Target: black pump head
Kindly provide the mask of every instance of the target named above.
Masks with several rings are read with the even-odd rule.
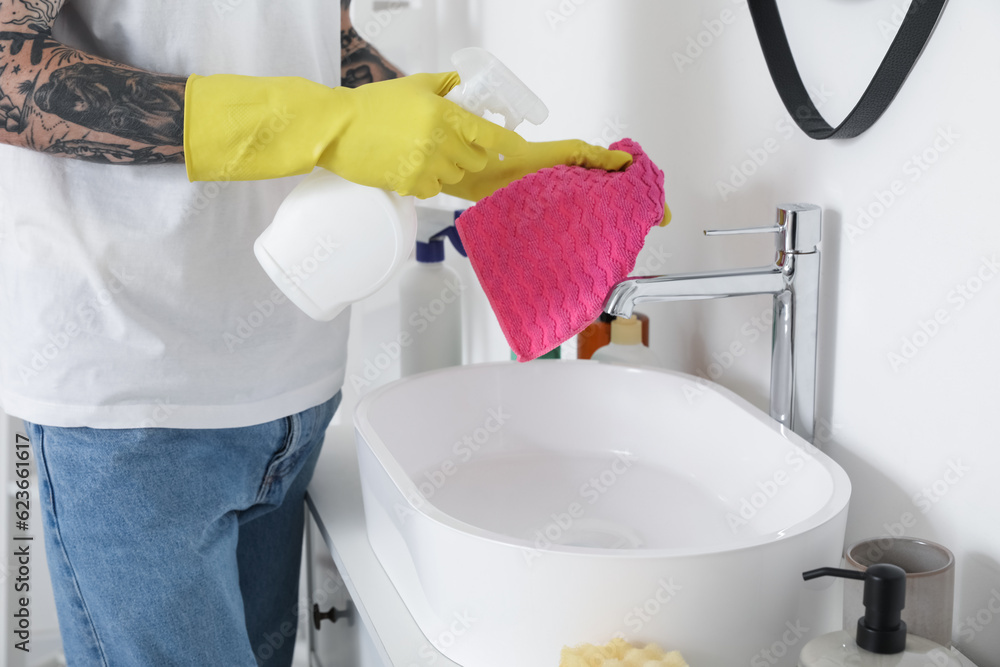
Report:
[[[858,619],[856,642],[859,647],[873,653],[882,654],[896,654],[904,651],[907,633],[906,624],[901,619],[901,612],[905,605],[906,572],[901,568],[890,564],[876,564],[867,568],[865,572],[835,568],[821,568],[803,573],[803,579],[808,580],[823,576],[831,576],[864,580],[863,602],[865,606],[865,615]]]

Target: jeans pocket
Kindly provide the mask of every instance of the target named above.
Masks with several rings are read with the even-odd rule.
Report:
[[[284,417],[284,428],[285,434],[281,444],[271,457],[266,465],[264,474],[258,490],[257,502],[264,501],[270,488],[280,481],[286,475],[290,465],[290,460],[294,458],[300,429],[297,415]]]
[[[255,502],[269,504],[280,501],[284,494],[286,486],[298,475],[316,449],[322,445],[326,430],[340,402],[340,392],[324,403],[284,419],[285,436],[280,446],[271,457],[266,466]]]

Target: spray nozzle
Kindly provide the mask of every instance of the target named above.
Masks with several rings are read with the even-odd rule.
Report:
[[[803,573],[803,579],[808,580],[824,576],[864,580],[863,602],[865,606],[865,615],[858,619],[856,642],[860,648],[879,654],[896,654],[905,650],[907,631],[905,622],[901,620],[901,612],[905,605],[906,573],[902,568],[891,564],[881,563],[870,566],[863,572],[853,570],[825,567]]]
[[[514,131],[525,119],[538,126],[548,118],[548,110],[544,103],[512,72],[492,54],[482,48],[470,47],[455,52],[451,59],[462,81],[446,97],[471,113],[481,116],[487,111],[504,116],[506,129]]]
[[[440,262],[444,260],[444,242],[447,238],[463,257],[468,257],[454,222],[465,210],[447,210],[416,206],[418,224],[416,240],[417,252],[417,260],[423,262]]]

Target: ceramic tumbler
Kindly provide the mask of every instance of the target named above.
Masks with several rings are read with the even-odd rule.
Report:
[[[907,573],[905,605],[901,615],[909,633],[929,639],[945,647],[951,646],[953,616],[955,559],[952,553],[943,546],[924,539],[901,537],[883,537],[863,540],[852,545],[845,550],[845,567],[862,571],[877,563],[887,563],[899,566]],[[865,614],[862,601],[863,581],[844,581],[844,628],[853,636],[856,631],[858,618]]]

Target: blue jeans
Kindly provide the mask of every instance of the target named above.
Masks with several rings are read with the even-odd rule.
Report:
[[[221,429],[100,429],[48,427],[25,422],[38,466],[46,549],[65,654],[71,667],[167,666],[286,667],[291,664],[298,620],[306,621],[308,604],[298,604],[298,589],[304,518],[304,494],[317,462],[326,429],[340,403],[340,393],[325,403],[286,418],[250,427]]]

